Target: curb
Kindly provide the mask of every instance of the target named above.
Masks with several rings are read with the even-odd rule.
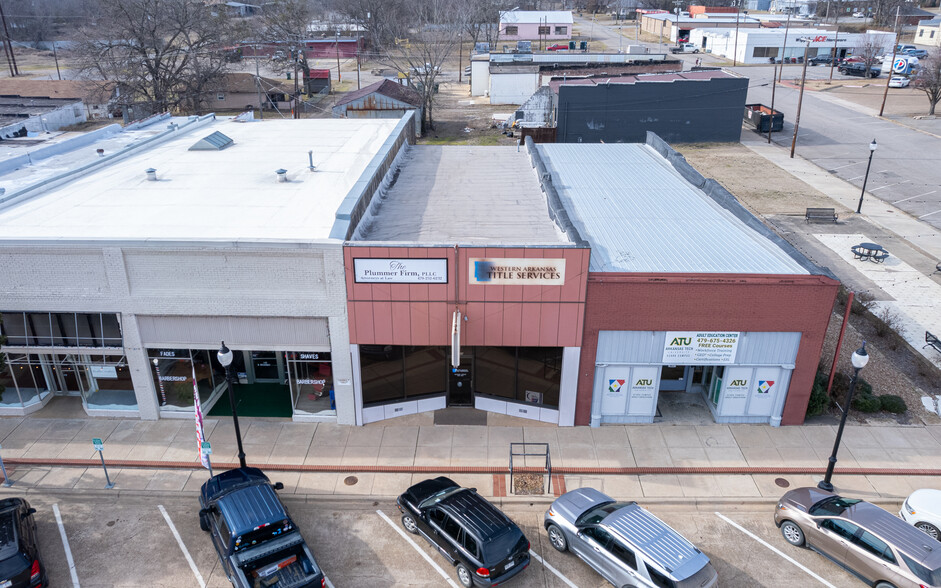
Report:
[[[553,467],[552,474],[571,475],[713,475],[719,474],[738,475],[766,475],[771,474],[794,475],[824,475],[826,467],[788,467],[766,466],[760,467],[738,466],[658,466],[652,467]],[[411,466],[327,465],[279,464],[249,464],[269,471],[323,473],[452,473],[479,474],[510,474],[510,468],[501,466]],[[892,476],[941,476],[941,469],[891,468],[856,468],[837,468],[834,472],[843,475]],[[43,467],[97,467],[101,465],[100,460],[87,459],[7,458],[4,463],[16,466]],[[171,462],[131,460],[108,460],[107,466],[123,468],[169,469],[202,470],[202,466],[197,462]],[[514,469],[515,473],[546,473],[546,469],[537,467],[521,467]],[[219,462],[213,464],[214,469],[235,469],[239,464]]]

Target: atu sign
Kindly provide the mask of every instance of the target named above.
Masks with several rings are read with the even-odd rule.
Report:
[[[355,283],[386,283],[419,284],[427,283],[444,284],[448,281],[447,259],[405,258],[398,259],[382,258],[354,258],[354,265]]]

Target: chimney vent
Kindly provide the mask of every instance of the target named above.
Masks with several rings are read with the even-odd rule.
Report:
[[[104,157],[104,149],[102,148],[98,148],[96,151],[99,157]]]
[[[287,182],[287,170],[282,168],[282,169],[275,170],[278,178],[278,182]]]
[[[147,178],[150,181],[157,181],[156,170],[157,169],[151,168],[150,168],[146,170]]]

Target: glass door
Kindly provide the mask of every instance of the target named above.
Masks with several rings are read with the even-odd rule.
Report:
[[[84,397],[85,392],[89,390],[89,384],[84,367],[77,362],[71,355],[55,355],[53,369],[56,376],[56,383],[58,387],[58,394],[69,396],[80,396]]]
[[[456,369],[451,364],[451,357],[449,352],[446,358],[448,362],[449,373],[448,388],[448,406],[474,406],[473,387],[473,354],[472,349],[461,349],[460,364]]]
[[[279,352],[271,351],[250,351],[254,380],[256,382],[284,382],[282,364]]]
[[[660,384],[659,391],[685,391],[687,388],[687,366],[662,366],[661,371]]]

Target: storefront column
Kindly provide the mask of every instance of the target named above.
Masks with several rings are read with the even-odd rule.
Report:
[[[133,385],[138,407],[139,417],[143,420],[157,420],[159,416],[159,408],[152,373],[152,368],[141,340],[136,315],[122,312],[121,317],[122,334],[125,354]]]
[[[333,377],[336,411],[338,424],[353,425],[357,424],[357,411],[354,399],[353,374],[349,338],[349,324],[345,314],[340,316],[329,316],[328,325],[330,337]]]
[[[559,404],[559,426],[574,426],[578,383],[578,375],[580,356],[580,347],[564,347],[563,352]]]

